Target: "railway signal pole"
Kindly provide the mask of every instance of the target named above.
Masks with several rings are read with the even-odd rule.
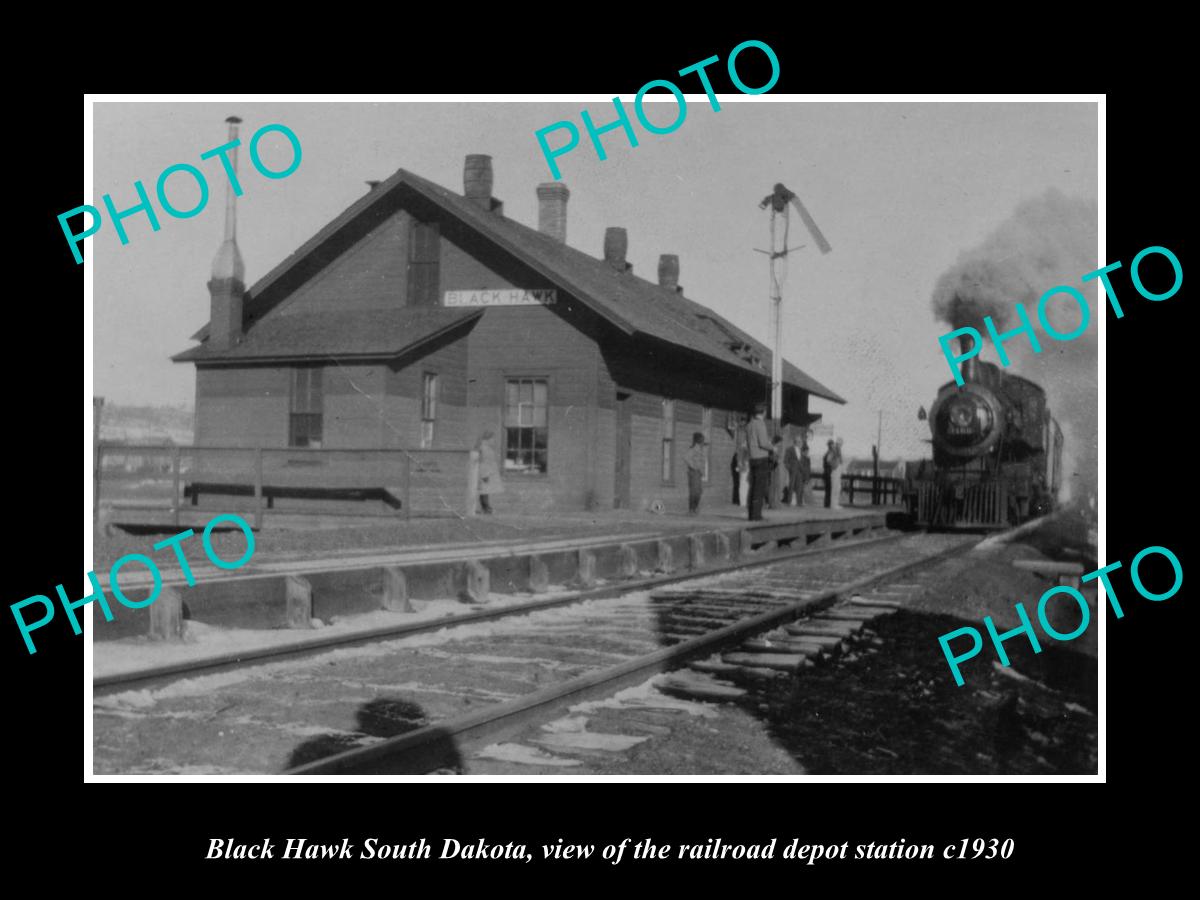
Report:
[[[822,254],[828,253],[832,248],[798,197],[781,183],[776,183],[772,192],[759,203],[760,209],[770,208],[771,251],[757,250],[769,256],[770,278],[770,297],[772,305],[773,337],[771,381],[771,414],[776,435],[781,432],[782,422],[783,357],[782,352],[782,283],[787,274],[787,254],[804,246],[788,248],[789,207],[794,207]],[[782,217],[782,227],[776,221]]]

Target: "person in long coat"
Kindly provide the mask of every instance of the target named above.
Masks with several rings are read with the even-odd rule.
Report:
[[[478,484],[479,502],[481,513],[489,515],[493,513],[490,503],[490,496],[503,493],[504,488],[502,480],[496,451],[493,443],[494,433],[490,430],[484,430],[477,444],[479,455]]]
[[[837,456],[834,440],[830,439],[827,443],[827,450],[823,457],[823,475],[825,496],[824,501],[825,508],[834,508],[834,497],[833,482]]]
[[[798,498],[799,505],[805,505],[805,496],[807,492],[808,482],[810,481],[812,473],[812,465],[807,442],[801,444],[799,468],[799,481],[800,479]]]
[[[834,445],[835,462],[832,474],[833,490],[833,503],[832,508],[837,509],[841,508],[840,502],[842,482],[842,477],[844,466],[844,459],[842,453],[842,439],[838,438]]]
[[[794,506],[802,504],[803,483],[801,476],[801,434],[796,434],[792,443],[784,452],[784,460],[787,476],[783,494],[783,502]]]

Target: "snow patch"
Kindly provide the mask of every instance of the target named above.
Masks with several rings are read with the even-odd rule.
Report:
[[[581,731],[552,733],[544,737],[535,738],[534,742],[552,749],[581,750],[588,750],[614,752],[623,752],[649,739],[649,736],[636,736]]]
[[[643,683],[623,690],[606,699],[594,701],[587,701],[569,708],[570,713],[583,713],[601,709],[642,708],[676,711],[705,718],[716,718],[719,714],[712,705],[679,699],[663,694],[657,690],[657,686],[666,676],[659,674]]]
[[[524,765],[539,766],[571,767],[581,765],[580,761],[561,757],[546,752],[540,749],[517,743],[498,743],[489,745],[475,754],[475,758],[496,760]]]

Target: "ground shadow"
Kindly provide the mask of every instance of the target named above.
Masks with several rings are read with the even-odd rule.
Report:
[[[340,732],[317,736],[297,746],[290,755],[286,769],[291,769],[327,758],[342,752],[375,743],[370,738],[391,738],[417,730],[432,724],[419,704],[397,698],[380,697],[371,700],[361,706],[356,713],[357,731],[351,734]],[[452,739],[447,736],[438,739],[423,756],[428,762],[428,771],[439,769],[461,771],[462,759]]]

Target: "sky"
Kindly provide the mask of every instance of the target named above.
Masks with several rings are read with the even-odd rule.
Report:
[[[790,257],[784,288],[783,355],[849,401],[845,406],[813,398],[812,407],[844,437],[849,456],[869,456],[883,410],[882,456],[928,456],[928,429],[916,414],[951,376],[936,339],[950,329],[932,313],[931,297],[939,277],[1012,215],[1020,203],[1054,189],[1094,205],[1097,193],[1097,115],[1094,103],[820,103],[721,95],[719,112],[702,95],[689,95],[684,123],[669,135],[652,135],[638,126],[630,97],[623,97],[640,143],[632,148],[619,129],[602,136],[608,159],[597,159],[579,119],[585,108],[599,127],[616,117],[610,100],[485,103],[100,102],[93,105],[93,197],[80,199],[101,208],[107,192],[118,210],[136,205],[135,179],[152,195],[160,172],[178,162],[203,170],[211,190],[207,206],[194,217],[175,220],[158,209],[161,230],[154,232],[143,214],[124,220],[130,243],[122,247],[109,221],[85,245],[94,262],[94,394],[124,405],[192,404],[195,368],[169,361],[208,320],[208,271],[222,239],[225,180],[218,159],[200,160],[200,154],[226,142],[226,116],[242,117],[237,239],[250,286],[366,191],[366,180],[382,180],[402,167],[461,194],[463,158],[471,152],[493,156],[494,190],[509,218],[537,227],[536,185],[553,179],[533,133],[563,119],[580,127],[581,145],[557,160],[569,194],[567,243],[600,258],[606,226],[626,227],[634,273],[655,281],[659,254],[678,253],[683,291],[771,345],[767,260],[769,214],[757,205],[778,181],[799,195],[834,249],[822,256],[793,215],[791,245],[808,244]],[[253,169],[245,149],[254,131],[273,122],[288,126],[303,146],[301,166],[284,179],[269,180]],[[291,158],[286,141],[275,132],[261,142],[264,163],[282,170]],[[199,192],[184,174],[169,180],[168,197],[181,210],[193,206]],[[676,112],[673,99],[660,108],[648,104],[652,121],[667,124]]]

